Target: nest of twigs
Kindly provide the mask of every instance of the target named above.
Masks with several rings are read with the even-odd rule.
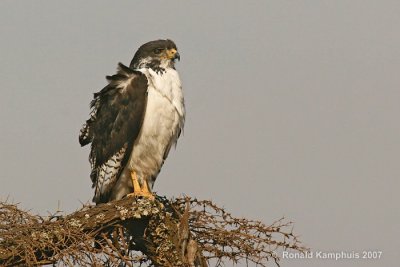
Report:
[[[210,201],[199,200],[187,197],[170,200],[158,196],[155,201],[144,199],[126,198],[121,200],[95,206],[85,206],[70,215],[41,217],[19,209],[17,205],[0,202],[0,266],[35,266],[49,264],[60,266],[136,266],[186,266],[203,267],[211,264],[222,267],[224,262],[252,262],[261,266],[279,265],[278,251],[290,249],[300,252],[306,251],[292,231],[292,223],[282,218],[269,225],[256,221],[235,217]]]

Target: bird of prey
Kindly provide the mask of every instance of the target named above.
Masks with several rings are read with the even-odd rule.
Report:
[[[184,100],[180,78],[175,68],[175,61],[181,59],[174,42],[168,39],[153,41],[143,44],[137,51],[128,67],[119,62],[117,73],[111,76],[105,76],[109,83],[102,90],[94,94],[94,98],[90,104],[91,108],[90,116],[80,131],[79,140],[81,147],[91,143],[91,148],[89,158],[92,170],[90,175],[95,191],[93,201],[97,204],[120,199],[126,196],[140,196],[155,199],[151,191],[157,176],[169,152],[172,145],[176,145],[177,140],[183,129],[185,118],[185,111]]]

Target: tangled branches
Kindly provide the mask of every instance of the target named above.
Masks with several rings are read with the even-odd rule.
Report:
[[[133,266],[137,264],[149,266],[185,266],[204,267],[213,259],[216,266],[222,266],[223,262],[229,261],[236,263],[242,260],[264,266],[271,260],[278,265],[279,258],[276,252],[280,249],[290,249],[302,252],[306,251],[292,231],[292,223],[281,219],[268,226],[256,221],[236,218],[210,201],[203,201],[187,197],[170,200],[158,196],[155,201],[144,199],[127,198],[109,203],[95,206],[87,206],[67,216],[52,216],[45,218],[20,210],[16,205],[0,202],[0,266],[33,266],[51,264],[62,266]]]
[[[222,259],[228,259],[235,263],[243,259],[257,264],[261,266],[266,266],[266,261],[271,260],[278,264],[279,258],[276,253],[280,249],[290,249],[302,252],[306,250],[292,231],[292,222],[285,222],[283,217],[267,226],[259,221],[255,221],[242,218],[236,218],[210,201],[191,199],[191,216],[189,224],[192,232],[196,239],[201,245],[202,249],[205,253],[207,259],[217,258],[217,266],[222,266]],[[183,205],[183,199],[177,199],[176,203]]]

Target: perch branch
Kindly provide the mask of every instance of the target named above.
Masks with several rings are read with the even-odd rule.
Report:
[[[157,196],[155,200],[128,198],[95,206],[84,206],[79,210],[65,216],[54,215],[45,218],[19,209],[17,205],[0,202],[0,266],[35,266],[49,264],[57,264],[61,266],[135,266],[135,264],[143,264],[147,266],[178,266],[205,267],[211,262],[216,266],[222,266],[224,262],[230,261],[236,263],[242,260],[264,266],[270,261],[278,264],[279,258],[276,251],[289,249],[302,252],[306,251],[292,231],[292,223],[282,218],[268,226],[258,221],[236,218],[210,201],[199,200],[187,197],[170,200]]]

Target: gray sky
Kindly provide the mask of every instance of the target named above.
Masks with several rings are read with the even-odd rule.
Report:
[[[74,211],[93,197],[89,175],[88,148],[80,148],[78,141],[79,129],[88,116],[92,93],[99,90],[106,84],[104,76],[114,73],[118,62],[129,63],[138,46],[153,39],[172,38],[177,44],[182,58],[177,67],[183,81],[187,110],[187,124],[176,150],[171,153],[155,185],[155,190],[161,195],[178,196],[183,193],[203,199],[211,199],[236,215],[261,220],[268,224],[283,215],[295,222],[295,230],[304,242],[315,251],[340,252],[384,251],[381,260],[283,260],[281,266],[397,266],[400,241],[399,219],[400,129],[399,121],[400,77],[400,1],[346,1],[139,1],[28,1],[2,0],[0,4],[0,120],[1,124],[0,141],[1,183],[0,198],[20,202],[22,207],[44,214],[56,210],[58,201],[66,212]]]

